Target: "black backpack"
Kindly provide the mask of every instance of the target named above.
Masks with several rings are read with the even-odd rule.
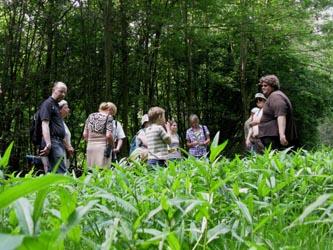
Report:
[[[42,145],[41,144],[42,138],[42,122],[40,118],[39,111],[40,110],[37,110],[34,115],[33,118],[32,126],[30,130],[30,139],[33,145],[38,146]]]

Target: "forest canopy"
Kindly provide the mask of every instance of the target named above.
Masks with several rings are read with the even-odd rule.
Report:
[[[327,131],[332,120],[332,44],[333,40],[332,1],[250,0],[227,1],[209,0],[155,1],[119,0],[1,0],[0,10],[0,79],[3,93],[0,100],[1,110],[1,153],[14,141],[13,157],[16,162],[22,160],[24,155],[32,153],[33,149],[29,139],[29,131],[34,113],[42,101],[50,95],[53,82],[62,81],[68,85],[67,99],[72,113],[66,121],[72,134],[72,142],[77,151],[73,164],[82,164],[85,157],[85,144],[82,138],[83,125],[89,113],[96,111],[101,101],[113,101],[119,109],[116,117],[122,124],[129,140],[139,128],[141,116],[152,106],[160,106],[166,110],[168,118],[178,121],[179,133],[183,140],[188,126],[188,116],[192,113],[198,114],[202,123],[208,126],[213,136],[220,130],[220,141],[229,141],[224,153],[228,155],[241,154],[244,149],[243,125],[254,105],[254,94],[260,90],[257,84],[260,77],[267,74],[274,74],[279,77],[282,91],[287,94],[293,105],[302,146],[306,149],[314,149],[324,141],[328,144],[332,143],[318,128],[319,123],[322,131]],[[129,150],[126,144],[123,149],[124,157]]]

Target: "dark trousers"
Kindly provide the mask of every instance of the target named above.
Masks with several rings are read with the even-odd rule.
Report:
[[[296,140],[292,141],[288,141],[288,145],[287,146],[283,146],[280,144],[280,140],[278,136],[265,136],[267,137],[262,137],[260,138],[261,142],[264,146],[264,148],[268,148],[271,144],[271,150],[275,150],[275,149],[279,150],[283,150],[292,147],[292,150],[289,152],[293,152],[297,150],[298,148],[298,141]]]
[[[281,146],[280,141],[278,136],[265,136],[260,138],[261,142],[263,145],[265,149],[269,147],[271,144],[271,150],[276,150],[274,149],[280,150],[281,148]]]

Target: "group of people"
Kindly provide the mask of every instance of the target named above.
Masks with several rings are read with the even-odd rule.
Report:
[[[141,129],[137,132],[136,141],[136,149],[129,157],[129,159],[142,161],[153,167],[157,166],[166,167],[169,161],[182,161],[182,156],[180,142],[180,138],[177,132],[177,122],[173,120],[166,122],[165,115],[165,110],[159,107],[153,107],[141,118]],[[126,137],[120,123],[117,124],[121,132],[117,131],[113,118],[116,113],[116,108],[114,104],[110,102],[104,102],[100,105],[99,112],[90,114],[86,121],[83,135],[87,143],[87,148],[86,155],[88,168],[92,169],[95,165],[104,168],[110,166],[111,160],[109,155],[113,153],[118,153],[122,144],[122,139]],[[209,131],[206,126],[199,125],[199,119],[197,115],[191,115],[190,118],[191,127],[186,134],[187,145],[191,155],[197,158],[201,158],[207,154],[207,146],[210,142]]]
[[[136,159],[147,160],[147,164],[152,167],[159,166],[166,167],[169,161],[182,161],[181,145],[180,138],[177,132],[177,122],[173,120],[166,122],[165,115],[165,110],[159,107],[153,107],[149,109],[148,114],[143,115],[141,122],[142,127],[138,132],[136,138],[136,149],[130,154],[130,159]],[[186,144],[189,149],[189,154],[196,158],[206,157],[208,152],[207,147],[210,142],[209,131],[207,127],[199,124],[199,119],[197,115],[193,114],[189,118],[189,122],[191,126],[186,132]]]
[[[280,89],[280,83],[278,77],[274,75],[267,75],[260,78],[259,82],[262,92],[255,94],[255,98],[257,107],[253,108],[251,111],[251,115],[244,125],[246,146],[246,151],[253,151],[257,153],[261,153],[266,149],[270,147],[273,150],[282,150],[288,148],[295,150],[298,146],[298,136],[294,119],[292,105],[289,99]]]
[[[279,79],[274,75],[268,75],[261,78],[259,82],[262,92],[254,94],[257,107],[251,110],[251,115],[245,124],[246,144],[247,150],[261,153],[266,148],[281,150],[290,147],[296,149],[298,138],[293,114],[293,110],[290,100],[280,89]],[[66,173],[69,166],[69,158],[74,154],[74,149],[71,144],[71,134],[63,119],[69,114],[68,102],[64,100],[68,88],[64,82],[56,82],[53,87],[51,96],[42,103],[39,114],[42,122],[42,132],[43,136],[39,152],[46,172],[52,171],[57,166],[57,173]],[[177,123],[173,121],[166,122],[164,109],[159,107],[151,107],[147,114],[143,115],[141,123],[142,127],[138,132],[136,138],[136,149],[135,155],[146,161],[149,166],[167,166],[169,161],[178,161],[182,159],[180,138],[177,132]],[[99,110],[89,115],[85,123],[83,135],[87,142],[86,161],[89,169],[98,166],[102,168],[109,167],[112,161],[117,161],[116,156],[119,152],[126,137],[121,124],[114,119],[118,109],[113,102],[104,102],[99,105]],[[201,125],[197,114],[192,114],[189,118],[190,127],[186,132],[186,144],[190,155],[196,158],[207,157],[208,152],[207,148],[210,143],[210,133],[207,126]]]
[[[67,87],[65,83],[61,82],[55,82],[53,86],[51,96],[44,101],[40,107],[39,116],[42,123],[42,139],[39,151],[44,168],[45,173],[52,172],[56,166],[56,172],[63,174],[67,173],[70,163],[70,159],[74,153],[74,149],[71,143],[71,134],[64,120],[68,115],[70,111],[68,103],[64,98],[67,92]],[[124,140],[125,136],[122,126],[114,117],[117,113],[117,109],[116,105],[110,102],[105,102],[100,105],[98,112],[90,114],[86,121],[83,136],[89,142],[87,145],[87,166],[97,165],[102,166],[110,165],[111,160],[116,161],[116,156],[119,152]],[[100,149],[108,145],[110,156],[106,157]]]
[[[44,101],[40,107],[39,115],[42,122],[42,141],[40,147],[39,154],[41,157],[45,173],[53,171],[56,166],[56,173],[66,174],[70,163],[70,157],[74,154],[74,149],[71,143],[71,134],[64,120],[70,111],[67,100],[64,99],[67,92],[67,87],[65,83],[61,82],[55,82],[53,86],[51,96]],[[123,141],[126,137],[123,129],[121,123],[114,119],[117,112],[117,108],[115,104],[111,102],[102,102],[99,107],[98,111],[90,114],[86,120],[83,133],[83,137],[87,141],[86,156],[86,162],[88,169],[92,169],[96,166],[103,168],[109,168],[112,162],[118,161],[116,156],[120,151]],[[180,138],[177,132],[177,125],[176,121],[172,121],[166,122],[165,115],[165,110],[159,107],[152,107],[142,118],[141,123],[142,127],[138,133],[136,138],[137,150],[141,149],[140,155],[140,159],[145,160],[149,166],[167,166],[168,161],[181,161],[182,157],[180,142]],[[191,126],[186,133],[186,144],[189,149],[189,153],[196,158],[206,157],[207,153],[207,147],[210,142],[209,131],[207,127],[199,124],[199,119],[197,115],[191,115],[189,119]]]

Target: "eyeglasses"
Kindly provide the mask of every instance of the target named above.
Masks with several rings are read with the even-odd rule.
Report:
[[[269,85],[265,84],[262,84],[259,86],[263,87],[267,87]]]
[[[261,98],[257,98],[256,102],[257,100],[257,102],[261,102],[265,100],[266,99]]]

